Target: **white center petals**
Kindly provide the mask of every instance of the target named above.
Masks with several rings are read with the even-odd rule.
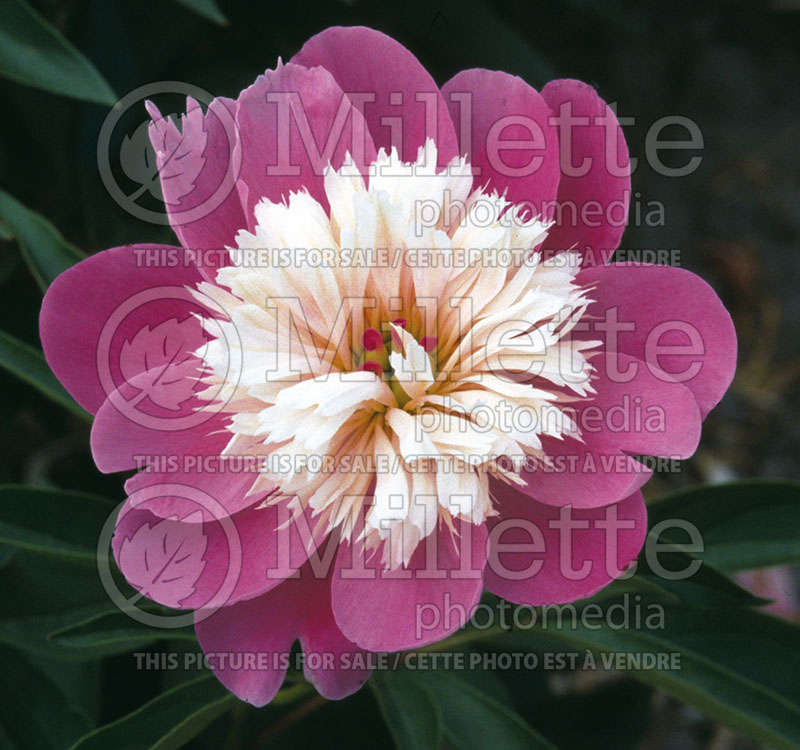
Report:
[[[278,203],[263,198],[255,208],[255,229],[238,232],[228,265],[197,289],[228,311],[228,318],[204,323],[213,340],[199,353],[207,364],[206,393],[225,398],[230,438],[225,455],[253,454],[263,463],[253,489],[277,486],[267,503],[291,496],[300,509],[310,507],[317,521],[349,538],[356,515],[363,519],[362,537],[370,548],[380,547],[385,566],[406,564],[419,543],[439,525],[457,517],[479,524],[493,512],[489,478],[524,485],[520,472],[527,462],[547,463],[541,437],[580,437],[568,404],[593,393],[588,351],[595,343],[572,340],[570,333],[586,310],[590,293],[576,283],[580,257],[570,251],[544,261],[538,252],[549,227],[503,197],[474,187],[471,167],[462,157],[439,169],[435,144],[428,140],[414,163],[403,163],[395,152],[380,151],[366,179],[350,164],[325,171],[324,189],[329,211],[315,195],[301,190]]]
[[[400,384],[404,391],[413,399],[420,398],[434,381],[434,377],[430,359],[424,348],[418,343],[410,333],[397,325],[391,324],[392,331],[400,341],[403,352],[393,352],[388,356],[395,378]]]

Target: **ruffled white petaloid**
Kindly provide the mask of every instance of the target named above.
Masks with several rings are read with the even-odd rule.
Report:
[[[351,168],[328,169],[324,182],[331,215],[307,192],[293,193],[285,204],[262,200],[255,208],[256,232],[240,231],[230,252],[232,265],[218,270],[215,284],[203,283],[198,291],[213,297],[230,316],[207,327],[217,338],[201,353],[209,369],[209,392],[228,401],[231,438],[225,453],[263,456],[263,471],[252,490],[280,486],[267,502],[289,497],[298,512],[310,507],[319,525],[364,539],[369,548],[383,544],[383,564],[393,567],[407,562],[418,544],[441,522],[452,526],[453,516],[480,523],[492,512],[488,475],[522,484],[519,473],[525,461],[547,463],[540,436],[579,435],[565,405],[592,392],[586,342],[571,341],[568,335],[590,301],[575,281],[580,262],[569,251],[545,262],[536,251],[548,227],[499,196],[474,187],[470,166],[462,158],[437,171],[435,145],[429,140],[413,165],[400,162],[396,153],[380,152],[367,182]]]

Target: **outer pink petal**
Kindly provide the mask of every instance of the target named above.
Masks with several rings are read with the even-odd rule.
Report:
[[[555,127],[549,123],[550,109],[541,95],[520,78],[506,73],[477,69],[461,71],[441,88],[458,132],[462,150],[466,149],[475,173],[475,185],[485,185],[501,194],[505,192],[513,203],[525,202],[532,206],[532,214],[551,218],[559,182],[558,140]],[[517,149],[513,141],[523,143]]]
[[[625,354],[599,351],[591,360],[596,370],[592,383],[596,393],[586,400],[575,403],[575,420],[581,431],[581,440],[543,438],[543,446],[554,465],[532,471],[524,470],[522,476],[529,484],[519,491],[548,505],[573,505],[579,508],[592,508],[618,502],[642,486],[653,472],[631,456],[640,454],[673,458],[687,458],[693,454],[699,442],[701,427],[700,413],[692,392],[660,371],[651,372],[644,363]]]
[[[346,638],[337,625],[331,606],[331,579],[314,579],[310,565],[301,570],[302,590],[294,594],[304,601],[306,616],[300,635],[300,641],[305,655],[304,674],[325,698],[336,700],[344,698],[360,689],[368,679],[372,670],[368,667],[368,653]],[[290,581],[291,586],[300,582]]]
[[[624,354],[615,352],[600,352],[591,359],[598,376],[591,382],[597,392],[590,401],[578,403],[578,419],[584,435],[591,431],[602,439],[609,448],[618,448],[628,453],[677,458],[687,458],[693,454],[699,442],[701,430],[701,416],[692,392],[682,384],[674,382],[667,374],[646,367],[645,363]]]
[[[180,456],[173,454],[167,462],[152,464],[126,481],[125,486],[126,494],[145,498],[148,488],[157,488],[172,484],[185,485],[198,489],[215,499],[226,513],[233,514],[258,502],[260,495],[248,495],[258,474],[254,473],[255,465],[243,462],[236,458],[224,458],[220,456],[220,446],[228,442],[225,433],[205,439],[193,446],[190,453]],[[137,504],[137,508],[150,511],[160,518],[176,517],[182,518],[197,510],[196,503],[184,496],[173,493],[160,494]],[[210,509],[203,512],[203,520],[213,520],[214,516]]]
[[[366,654],[345,638],[334,621],[330,605],[330,579],[313,577],[310,565],[302,569],[299,578],[287,580],[278,587],[255,599],[223,608],[205,619],[196,622],[196,632],[201,646],[206,654],[225,653],[250,653],[266,662],[263,669],[229,668],[214,665],[214,672],[224,685],[239,697],[258,706],[268,703],[279,689],[284,677],[292,644],[299,637],[305,655],[304,672],[325,698],[341,699],[359,689],[369,677],[370,669],[354,668]]]
[[[622,451],[606,442],[603,435],[583,435],[583,441],[568,437],[562,440],[546,437],[542,438],[543,450],[552,461],[552,466],[531,471],[523,469],[522,476],[528,483],[520,492],[545,504],[558,506],[571,505],[578,508],[595,508],[618,502],[640,488],[653,475],[651,470]]]
[[[146,597],[171,608],[190,609],[211,603],[222,588],[230,562],[230,551],[221,534],[219,537],[203,525],[182,522],[174,519],[161,519],[146,511],[133,509],[126,503],[117,521],[112,547],[117,564],[126,579]]]
[[[433,138],[437,145],[440,165],[449,162],[459,151],[453,126],[444,101],[434,80],[409,50],[393,39],[377,31],[362,27],[331,27],[310,39],[291,61],[308,67],[321,66],[330,72],[340,87],[348,94],[366,94],[375,99],[364,104],[365,118],[376,147],[388,150],[394,145],[404,161],[415,161],[419,149],[428,137]],[[399,119],[402,124],[402,140],[389,124]]]
[[[241,154],[241,171],[238,187],[244,208],[247,228],[251,229],[255,226],[254,207],[264,197],[276,202],[286,199],[290,192],[306,190],[327,208],[328,204],[324,191],[324,171],[329,163],[338,169],[349,152],[361,169],[374,160],[375,149],[363,119],[329,72],[321,68],[309,69],[293,62],[267,72],[241,94],[238,100],[236,117],[239,130]]]
[[[221,414],[216,406],[192,397],[181,403],[179,411],[173,412],[150,402],[148,395],[137,401],[157,375],[155,371],[145,371],[121,386],[98,410],[92,427],[90,440],[93,457],[99,470],[105,473],[141,468],[154,461],[174,460],[185,465],[186,457],[194,455],[220,455],[231,435],[224,430],[228,415]],[[180,425],[179,420],[189,420],[185,429],[171,429]]]
[[[486,587],[495,594],[516,603],[534,606],[565,603],[589,596],[612,581],[637,557],[646,536],[646,510],[641,493],[636,492],[615,505],[604,508],[572,510],[571,519],[576,522],[589,523],[589,527],[564,532],[572,549],[563,546],[559,528],[550,528],[549,523],[559,519],[560,508],[538,503],[502,482],[494,482],[492,489],[499,515],[490,519],[492,548],[486,570]],[[615,523],[608,513],[615,513],[620,526],[627,525],[631,528],[608,529],[596,526],[597,521]],[[525,545],[537,550],[508,550],[504,545]],[[609,539],[616,546],[616,559],[608,556],[615,548],[608,545]],[[584,561],[590,561],[590,567],[584,570]],[[531,525],[540,532],[540,536],[531,530]],[[571,559],[565,556],[571,551]]]
[[[202,278],[181,247],[128,245],[100,252],[62,273],[51,285],[45,295],[40,316],[40,334],[47,361],[59,379],[80,404],[94,414],[113,388],[103,386],[98,371],[98,358],[105,358],[116,383],[122,382],[119,372],[119,357],[124,341],[132,339],[146,326],[154,326],[171,319],[184,320],[202,309],[175,295],[177,291],[197,284]],[[110,333],[107,324],[114,327],[109,349],[98,349],[102,332]],[[132,309],[116,327],[112,319],[115,311],[125,307],[127,303]],[[142,292],[152,293],[153,300],[139,304],[131,298]],[[152,259],[167,257],[175,261],[169,266],[161,260],[153,264]]]
[[[274,588],[300,568],[308,558],[308,549],[321,542],[303,534],[293,522],[286,525],[290,516],[282,506],[251,507],[218,521],[204,522],[200,531],[191,515],[172,519],[163,519],[132,505],[129,499],[118,520],[112,547],[120,569],[133,586],[143,582],[151,583],[158,574],[158,587],[137,586],[147,596],[167,606],[185,609],[220,607],[256,597]],[[173,560],[161,554],[159,548],[162,544],[164,549],[199,549],[203,553],[193,555],[180,566],[173,566]],[[196,515],[204,499],[188,490],[191,497],[197,498]],[[143,526],[148,526],[152,533],[138,533]],[[202,542],[192,547],[199,534]],[[166,566],[166,573],[158,572]]]
[[[196,622],[195,629],[201,648],[210,656],[213,670],[218,679],[239,698],[259,707],[269,703],[281,687],[288,665],[288,655],[299,631],[304,603],[295,597],[293,586],[281,586],[263,596],[220,609],[209,617]],[[230,661],[223,663],[219,655],[226,655]],[[253,660],[249,669],[243,659]]]
[[[731,382],[735,371],[737,346],[735,330],[730,315],[712,288],[699,277],[683,269],[666,266],[612,264],[605,267],[586,268],[578,277],[579,283],[594,287],[589,296],[595,301],[587,310],[590,330],[578,334],[583,338],[604,340],[604,348],[616,349],[665,372],[688,388],[694,395],[703,417],[720,401]],[[634,330],[621,330],[615,338],[597,326],[600,320],[602,326],[614,314],[621,325],[633,326]],[[657,347],[680,347],[673,353],[659,353]]]
[[[245,226],[244,214],[236,187],[236,181],[241,165],[235,152],[238,139],[235,117],[235,104],[231,99],[219,98],[211,102],[205,115],[197,102],[188,97],[186,114],[182,116],[180,132],[171,120],[163,118],[154,104],[148,102],[147,106],[153,120],[149,128],[150,139],[156,154],[163,196],[171,224],[181,243],[198,262],[200,272],[209,279],[211,268],[228,264],[224,247],[233,244],[236,232]]]
[[[569,79],[549,82],[541,92],[555,118],[580,118],[569,128],[567,119],[562,119],[559,128],[561,163],[561,179],[558,191],[558,201],[562,215],[555,228],[551,228],[544,248],[558,251],[574,247],[593,254],[593,264],[604,264],[618,246],[627,221],[630,196],[630,169],[628,151],[623,132],[614,113],[589,84]]]
[[[482,572],[486,557],[486,530],[484,526],[475,526],[457,520],[455,527],[460,536],[457,550],[449,530],[442,528],[435,539],[437,556],[428,567],[436,570],[435,577],[426,569],[426,544],[422,542],[415,551],[407,568],[390,572],[382,568],[379,551],[363,562],[364,570],[360,570],[363,552],[356,545],[354,562],[350,545],[341,545],[337,558],[332,586],[332,605],[335,619],[345,636],[363,648],[372,651],[394,651],[420,647],[442,639],[465,624],[471,616],[479,601],[482,588]]]

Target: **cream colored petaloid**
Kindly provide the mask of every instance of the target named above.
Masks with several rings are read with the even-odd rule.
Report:
[[[305,192],[292,193],[284,204],[262,200],[255,209],[255,232],[240,231],[230,252],[232,265],[219,269],[215,282],[198,287],[229,312],[229,320],[213,324],[236,329],[224,338],[238,343],[231,351],[219,337],[204,350],[209,390],[229,400],[231,438],[225,453],[263,456],[264,467],[251,492],[279,486],[266,503],[288,498],[298,513],[310,507],[319,524],[350,538],[355,528],[371,549],[383,542],[383,563],[390,568],[407,562],[418,544],[438,525],[458,516],[480,524],[492,511],[488,477],[492,473],[511,483],[525,483],[518,473],[526,462],[546,463],[540,436],[579,435],[563,405],[592,392],[586,349],[593,345],[568,339],[590,300],[574,280],[580,265],[576,254],[564,253],[546,263],[535,250],[546,237],[548,225],[475,185],[469,163],[460,158],[437,170],[435,144],[429,140],[413,165],[400,162],[396,153],[380,151],[367,182],[352,167],[326,170],[324,185],[331,212]],[[272,249],[288,249],[294,262],[263,263]],[[420,219],[420,206],[437,207],[433,221]],[[236,382],[224,381],[229,370],[242,373]],[[495,211],[486,221],[487,204]]]

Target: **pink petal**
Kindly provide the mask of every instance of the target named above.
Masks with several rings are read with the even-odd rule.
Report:
[[[98,469],[105,473],[141,468],[154,462],[174,460],[185,465],[185,457],[192,455],[219,455],[231,437],[225,430],[227,418],[215,404],[199,400],[194,395],[181,402],[177,411],[167,409],[149,400],[148,389],[159,373],[150,370],[138,375],[115,391],[97,412],[92,428],[90,441],[93,456]]]
[[[185,517],[163,519],[135,505],[141,494],[129,499],[120,514],[112,544],[117,563],[127,579],[147,596],[167,606],[185,609],[223,607],[258,596],[274,588],[300,568],[308,558],[308,550],[321,543],[320,537],[288,521],[291,517],[285,506],[251,507],[230,516],[222,516],[211,522],[197,523],[200,513],[209,507],[216,512],[216,506],[191,488],[173,487],[195,503],[195,510]],[[160,573],[161,561],[174,562],[163,550],[200,548],[195,539],[203,537],[202,551],[182,563],[177,574]],[[158,574],[157,585],[143,590],[138,584],[152,580]]]
[[[126,481],[125,488],[129,496],[137,493],[144,498],[149,488],[179,485],[198,489],[216,500],[219,504],[216,515],[209,510],[204,509],[202,520],[212,520],[222,513],[233,514],[258,502],[260,495],[248,495],[258,474],[258,465],[248,460],[252,457],[238,457],[222,458],[219,447],[227,442],[226,434],[220,433],[193,446],[190,453],[182,455],[173,454],[159,459]],[[182,518],[197,510],[196,503],[180,494],[160,493],[137,504],[137,508],[150,511],[159,518],[177,517]]]
[[[562,212],[562,220],[551,230],[545,243],[545,249],[558,251],[575,247],[584,252],[592,252],[592,264],[604,264],[618,246],[627,222],[630,197],[630,168],[628,151],[623,132],[614,113],[589,85],[579,81],[566,79],[549,82],[541,93],[556,118],[564,116],[558,129],[561,159],[561,176],[557,199]],[[570,126],[569,117],[579,118]]]
[[[415,161],[419,149],[428,137],[433,138],[437,145],[440,164],[448,163],[459,151],[453,126],[438,87],[430,75],[411,52],[393,39],[375,30],[363,27],[333,27],[325,30],[310,39],[291,61],[307,67],[321,66],[330,72],[342,90],[349,94],[367,94],[374,97],[374,101],[364,103],[364,115],[375,146],[387,150],[395,146],[404,161]],[[390,129],[388,117],[402,122],[402,140]],[[433,108],[429,118],[426,107]]]
[[[202,524],[159,518],[146,511],[136,510],[126,503],[118,518],[112,545],[117,564],[128,582],[148,598],[170,607],[188,609],[210,603],[222,588],[230,560],[230,549],[224,545],[225,559],[220,561],[222,549],[218,543],[224,539],[211,539],[212,533]],[[214,559],[218,564],[209,564],[208,558]]]
[[[577,404],[579,424],[585,435],[590,430],[604,441],[609,448],[618,448],[628,453],[675,458],[687,458],[693,454],[699,442],[701,430],[701,418],[697,404],[691,391],[664,373],[646,367],[645,363],[627,355],[615,352],[602,352],[590,359],[598,372],[591,383],[597,392],[589,401]]]
[[[182,248],[150,245],[128,245],[100,252],[62,273],[51,285],[45,295],[40,316],[40,334],[47,361],[61,382],[84,408],[94,414],[115,387],[125,379],[120,372],[120,355],[125,341],[131,340],[147,326],[152,327],[169,320],[184,321],[192,315],[204,310],[190,298],[184,287],[195,286],[202,278]],[[194,336],[187,340],[187,350],[197,342]]]
[[[247,228],[253,229],[255,224],[254,207],[264,197],[276,202],[286,199],[290,192],[306,190],[327,208],[328,204],[324,191],[324,170],[330,164],[339,169],[349,152],[363,173],[366,165],[374,160],[375,149],[363,119],[329,72],[321,68],[310,69],[290,62],[267,72],[241,94],[238,100],[236,117],[240,135],[242,163],[238,186],[245,214]]]
[[[153,121],[148,130],[156,155],[163,196],[171,224],[181,243],[197,261],[201,273],[209,280],[212,276],[212,270],[220,265],[228,265],[225,246],[234,244],[235,233],[245,226],[244,214],[236,187],[236,181],[241,167],[235,113],[235,101],[223,98],[213,99],[204,115],[199,103],[188,97],[186,114],[182,116],[180,132],[171,120],[163,118],[154,104],[146,103]]]
[[[661,371],[652,372],[644,363],[626,354],[600,351],[590,359],[596,371],[591,384],[596,392],[587,399],[573,404],[575,421],[581,432],[581,440],[569,437],[559,440],[544,436],[543,447],[554,466],[522,471],[522,475],[529,485],[519,489],[522,493],[550,505],[573,505],[579,508],[592,508],[618,502],[640,488],[652,474],[652,470],[629,455],[663,456],[671,460],[691,457],[700,441],[701,415],[691,391]]]
[[[486,528],[457,520],[454,527],[461,536],[456,539],[457,549],[448,529],[442,527],[433,539],[436,543],[436,560],[431,556],[430,569],[436,571],[434,578],[426,567],[426,550],[424,540],[416,549],[407,568],[391,571],[383,570],[379,551],[363,561],[363,551],[356,545],[356,556],[354,561],[350,545],[341,545],[333,574],[332,603],[335,619],[345,636],[363,648],[373,651],[394,651],[421,647],[441,639],[458,629],[468,621],[479,601],[482,588],[482,571],[486,557]]]
[[[281,687],[288,667],[288,655],[300,629],[301,611],[304,603],[296,598],[292,586],[280,586],[263,596],[220,609],[210,616],[196,622],[195,629],[200,646],[209,657],[215,674],[225,687],[241,699],[259,707],[269,703]],[[221,660],[220,655],[225,655],[227,662]],[[249,666],[245,659],[251,659]]]
[[[301,571],[301,582],[294,580],[288,582],[294,586],[301,585],[303,589],[295,594],[305,603],[306,618],[299,636],[304,653],[304,675],[325,698],[335,700],[344,698],[360,689],[368,679],[372,671],[368,666],[369,654],[345,637],[336,622],[331,607],[331,582],[329,578],[319,579],[314,577],[311,567],[307,565]]]
[[[587,313],[592,319],[589,331],[580,332],[580,338],[603,340],[605,348],[612,348],[643,361],[649,366],[665,372],[692,392],[704,417],[721,399],[731,382],[735,371],[737,346],[735,330],[730,315],[712,288],[699,277],[683,269],[665,266],[612,264],[605,267],[586,268],[579,276],[579,283],[594,287],[589,296],[596,301],[589,306]],[[633,326],[633,330],[620,330],[616,337],[598,328],[598,321],[611,321],[614,314],[620,325]],[[660,353],[659,347],[677,347],[672,353]]]
[[[494,480],[492,490],[499,514],[489,520],[491,547],[486,573],[486,587],[495,594],[515,603],[535,606],[571,602],[591,595],[620,575],[637,556],[646,537],[646,510],[641,493],[636,492],[615,505],[605,508],[573,509],[568,517],[569,522],[589,527],[559,530],[550,526],[564,509],[538,503],[504,483]],[[505,545],[526,545],[528,549],[509,550]],[[612,524],[611,528],[596,527],[598,521]],[[571,548],[563,547],[562,535]]]
[[[524,469],[521,474],[528,484],[520,488],[520,492],[545,504],[558,506],[571,505],[578,508],[595,508],[618,502],[643,486],[652,474],[652,470],[609,443],[603,435],[585,434],[582,441],[569,437],[559,440],[546,436],[542,437],[543,450],[552,462],[552,467],[533,470]]]
[[[298,636],[305,654],[304,673],[324,697],[331,699],[343,698],[359,689],[367,680],[371,670],[357,667],[366,656],[363,651],[346,639],[335,624],[330,605],[330,580],[325,577],[315,578],[310,567],[305,565],[299,578],[289,579],[276,588],[257,598],[220,609],[209,617],[196,622],[196,632],[201,646],[206,654],[230,653],[249,653],[266,661],[264,669],[222,668],[211,662],[216,675],[226,687],[242,699],[261,707],[272,699],[283,681],[292,644]]]
[[[548,121],[550,109],[540,94],[520,78],[506,73],[479,69],[461,71],[441,88],[458,133],[461,150],[465,149],[476,173],[474,186],[485,185],[503,195],[505,191],[512,202],[529,202],[532,214],[551,218],[559,180],[558,142],[555,129]],[[512,141],[525,142],[529,147],[514,148]],[[467,102],[461,101],[461,97],[468,97]]]

